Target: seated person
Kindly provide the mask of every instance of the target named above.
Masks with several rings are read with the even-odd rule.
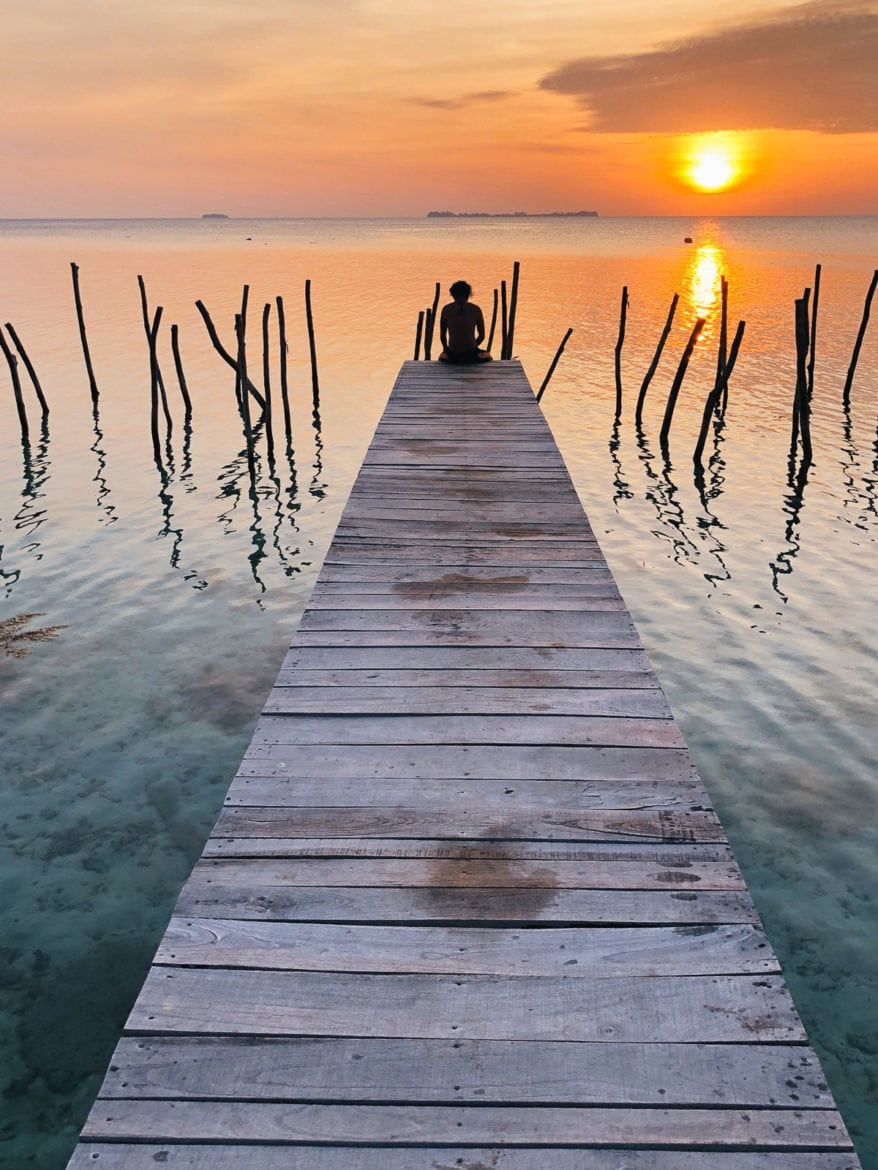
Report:
[[[440,317],[440,334],[442,349],[439,360],[459,364],[468,364],[492,360],[492,355],[478,347],[485,337],[485,324],[481,308],[469,301],[472,292],[471,287],[467,282],[460,280],[451,285],[449,291],[454,300],[443,307]]]

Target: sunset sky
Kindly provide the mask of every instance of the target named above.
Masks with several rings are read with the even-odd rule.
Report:
[[[235,215],[423,215],[429,210],[598,210],[602,215],[878,213],[878,2],[790,4],[735,0],[709,6],[694,0],[482,0],[468,4],[421,0],[35,0],[8,5],[3,18],[0,217]]]

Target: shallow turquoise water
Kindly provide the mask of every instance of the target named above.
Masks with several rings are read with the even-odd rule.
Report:
[[[876,1030],[876,649],[874,586],[878,475],[878,337],[867,332],[849,413],[840,406],[841,385],[878,247],[877,221],[857,220],[506,222],[304,221],[0,224],[0,312],[17,327],[37,366],[53,409],[45,442],[35,422],[29,463],[24,463],[9,395],[0,396],[0,619],[37,612],[26,628],[64,627],[20,658],[0,656],[3,725],[0,879],[3,950],[0,1031],[7,1080],[0,1101],[0,1161],[7,1166],[62,1167],[176,896],[212,823],[283,655],[400,362],[410,355],[417,312],[432,300],[433,281],[468,276],[484,304],[515,258],[523,262],[516,349],[537,385],[568,324],[576,330],[544,399],[545,412],[728,832],[865,1165],[878,1157]],[[244,281],[250,282],[254,361],[262,303],[280,292],[286,298],[294,395],[294,468],[281,459],[272,478],[263,457],[256,499],[249,495],[229,372],[210,347],[192,303],[203,296],[227,340]],[[192,433],[184,434],[179,400],[172,395],[174,469],[163,479],[152,460],[148,420],[148,372],[135,277],[141,271],[167,322],[177,320],[194,406]],[[792,394],[792,305],[819,260],[824,266],[814,406],[815,461],[801,490],[787,483],[788,410]],[[711,441],[705,495],[693,483],[690,455],[714,358],[718,272],[730,278],[732,319],[748,320],[725,427]],[[668,467],[655,439],[684,334],[699,311],[709,319],[675,416]],[[638,442],[629,409],[675,290],[682,293],[679,325],[648,397],[644,434]],[[72,310],[68,261],[80,263],[86,314],[101,397],[94,420]],[[301,304],[303,278],[313,280],[322,386],[319,433],[313,426]],[[621,285],[631,297],[623,364],[627,411],[613,433],[613,350]]]

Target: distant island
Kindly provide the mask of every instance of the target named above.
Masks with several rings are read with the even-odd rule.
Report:
[[[594,210],[562,211],[539,213],[531,213],[520,211],[496,213],[482,212],[459,212],[434,210],[427,213],[427,218],[539,218],[596,217],[599,213]]]
[[[226,214],[222,213],[206,213],[201,216],[202,219],[227,219],[230,217]]]

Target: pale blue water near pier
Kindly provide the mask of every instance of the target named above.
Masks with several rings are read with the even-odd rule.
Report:
[[[0,322],[13,322],[39,371],[52,411],[45,435],[26,383],[33,435],[26,459],[5,368],[0,371],[0,622],[34,613],[24,630],[62,626],[43,641],[10,643],[24,658],[1,653],[0,840],[0,1167],[62,1168],[177,894],[211,826],[301,610],[399,365],[412,351],[417,313],[431,302],[434,282],[469,278],[483,307],[516,258],[523,264],[515,350],[536,387],[568,325],[575,331],[542,404],[582,498],[721,816],[865,1167],[878,1165],[877,895],[878,667],[874,577],[878,566],[878,319],[869,324],[848,412],[842,408],[842,387],[871,273],[878,264],[878,219],[598,220],[93,221],[0,223]],[[250,283],[250,361],[259,371],[261,306],[285,296],[294,400],[294,466],[281,452],[273,475],[262,455],[256,496],[250,495],[231,373],[211,347],[193,301],[206,301],[229,348],[244,281]],[[788,480],[789,415],[794,383],[793,303],[823,264],[814,395],[814,463],[803,486]],[[730,278],[730,319],[748,321],[724,427],[710,439],[704,493],[693,482],[691,452],[715,364],[719,274]],[[143,273],[152,303],[164,306],[162,360],[175,421],[166,475],[153,462],[149,430],[149,372],[135,277]],[[688,330],[698,314],[709,319],[679,399],[666,467],[657,442],[664,402]],[[643,436],[633,428],[633,403],[675,290],[681,294],[678,321],[648,397]],[[94,417],[73,312],[69,262],[78,262],[100,398]],[[304,278],[312,279],[322,391],[319,430],[312,416],[302,298]],[[613,429],[613,357],[622,285],[631,297],[623,359],[625,418]],[[191,433],[185,433],[165,329],[176,321],[194,406]]]

